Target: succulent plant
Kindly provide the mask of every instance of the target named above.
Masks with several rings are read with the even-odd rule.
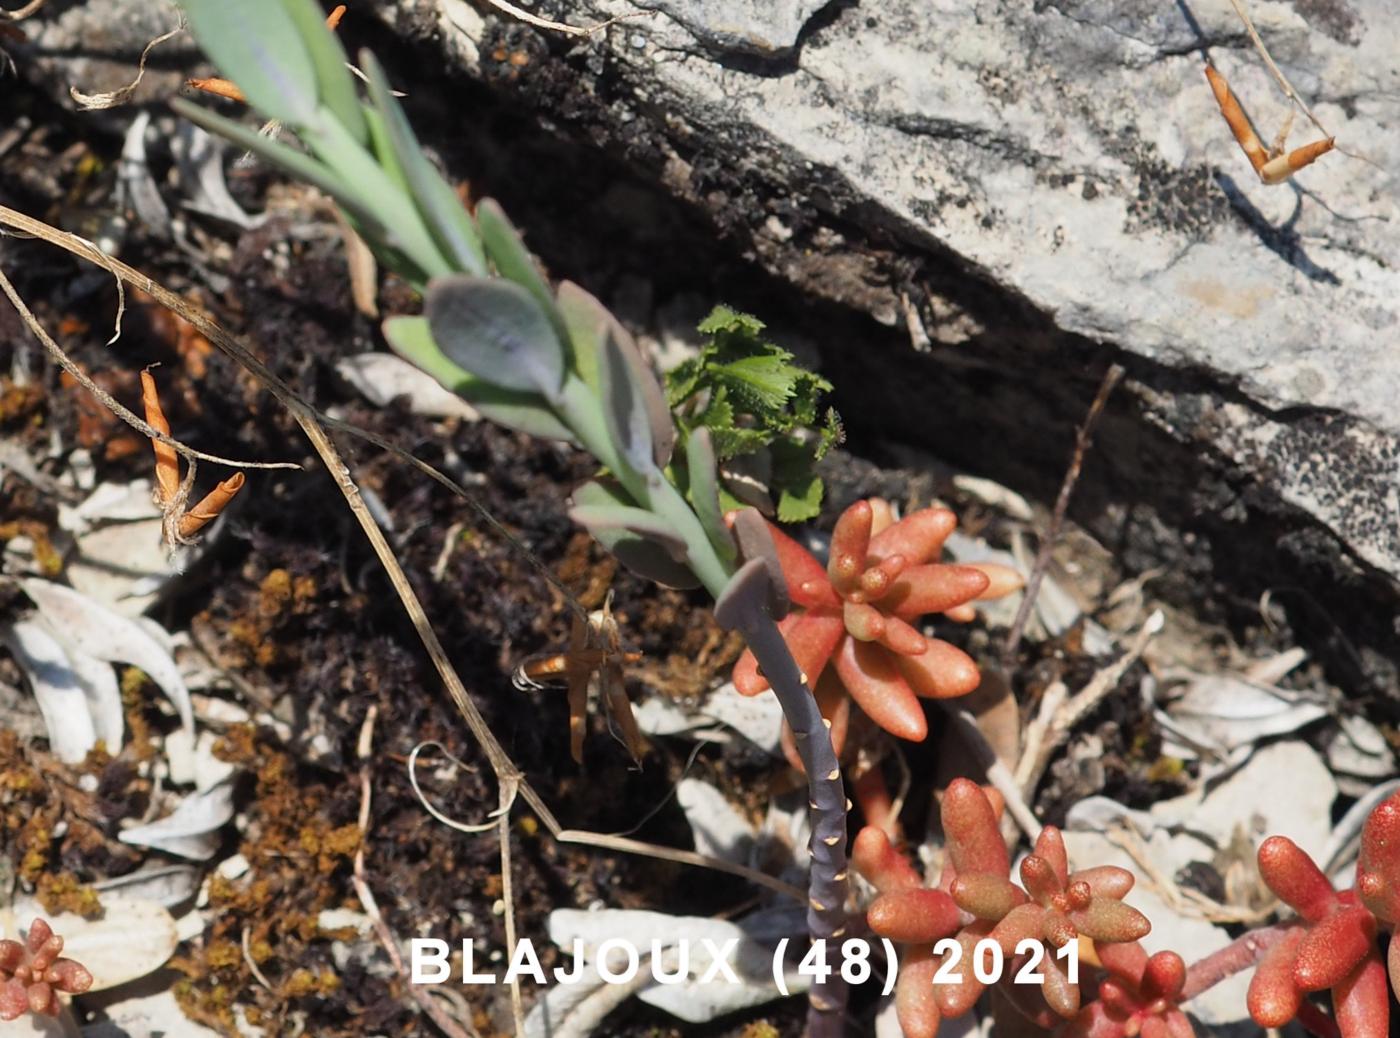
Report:
[[[1388,1033],[1389,1003],[1385,972],[1377,943],[1377,918],[1355,891],[1337,892],[1309,855],[1285,836],[1272,836],[1259,847],[1258,862],[1261,876],[1272,891],[1299,914],[1300,924],[1276,944],[1262,960],[1248,990],[1248,1009],[1255,1022],[1265,1027],[1279,1027],[1298,1016],[1308,993],[1331,988],[1337,1025],[1343,1038],[1383,1038]],[[1381,893],[1396,870],[1393,860],[1379,861],[1376,850],[1394,852],[1392,812],[1379,810],[1367,822],[1362,841],[1371,848],[1363,872],[1373,900],[1383,907],[1392,902]]]
[[[60,1010],[59,993],[76,994],[87,991],[93,984],[92,974],[76,961],[60,957],[65,942],[54,933],[45,919],[35,918],[23,942],[10,939],[0,940],[0,1021],[13,1021],[27,1012],[56,1017]]]
[[[1187,974],[1185,962],[1175,951],[1161,951],[1149,956],[1137,941],[1105,945],[1099,949],[1099,958],[1109,975],[1098,986],[1098,999],[1081,1008],[1074,1018],[1057,1030],[1057,1038],[1159,1038],[1193,1038],[1194,1029],[1189,1019],[1179,1006]]]
[[[973,601],[1007,594],[1021,586],[1020,575],[997,564],[957,565],[934,562],[957,522],[953,512],[942,508],[923,509],[895,522],[889,504],[879,498],[854,502],[837,520],[827,567],[775,526],[772,534],[795,611],[779,627],[815,693],[824,716],[830,720],[839,753],[846,693],[883,729],[902,738],[920,742],[929,731],[919,698],[947,698],[965,694],[977,686],[981,677],[971,657],[950,643],[922,634],[913,624],[923,615],[938,612],[957,614]],[[734,685],[742,694],[755,695],[770,687],[751,653],[743,654],[733,670]]]

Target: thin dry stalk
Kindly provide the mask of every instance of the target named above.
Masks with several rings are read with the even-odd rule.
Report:
[[[1242,21],[1253,44],[1285,94],[1304,114],[1324,136],[1329,138],[1333,136],[1318,120],[1275,62],[1259,34],[1244,6],[1242,0],[1230,0],[1237,15]]]
[[[637,18],[653,12],[638,12],[615,17],[590,27],[581,27],[547,19],[516,6],[504,0],[485,0],[490,6],[526,24],[574,37],[588,37],[624,20]]]
[[[1095,427],[1110,395],[1124,373],[1124,369],[1115,363],[1108,368],[1083,422],[1078,431],[1070,463],[1061,485],[1050,520],[1025,588],[1023,597],[1008,634],[1001,656],[1002,670],[1010,673],[1015,655],[1047,569],[1075,486]]]
[[[8,10],[0,9],[0,20],[11,21],[18,21],[31,16],[36,13],[45,6],[48,0],[31,0],[31,2],[15,10]]]
[[[366,713],[357,744],[357,756],[360,761],[361,798],[358,819],[360,838],[353,862],[352,882],[359,900],[391,962],[416,1002],[449,1038],[480,1038],[474,1030],[469,1030],[470,1024],[453,1018],[434,1000],[426,986],[413,983],[403,960],[398,939],[384,919],[365,877],[365,849],[368,839],[372,790],[370,768],[374,728],[378,712],[378,705],[371,705]]]

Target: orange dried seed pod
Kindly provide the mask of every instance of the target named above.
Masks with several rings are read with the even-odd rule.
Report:
[[[174,500],[178,492],[180,479],[177,453],[173,447],[153,438],[152,444],[156,460],[156,480],[159,503],[163,505]],[[170,427],[161,407],[154,378],[149,371],[142,370],[141,374],[142,400],[147,423],[165,436],[171,436]]]
[[[1209,65],[1205,65],[1205,73],[1225,121],[1256,172],[1263,176],[1263,169],[1269,161],[1268,153],[1232,93],[1225,78]]]
[[[346,5],[340,4],[331,11],[326,20],[327,27],[333,31],[337,28],[346,11]]]
[[[1268,161],[1260,170],[1260,176],[1265,184],[1276,184],[1281,183],[1334,148],[1336,138],[1327,138],[1298,148],[1284,155],[1280,155]]]
[[[243,472],[236,472],[233,476],[219,483],[214,490],[181,517],[178,526],[178,533],[183,537],[190,537],[218,516],[241,489],[246,481]]]

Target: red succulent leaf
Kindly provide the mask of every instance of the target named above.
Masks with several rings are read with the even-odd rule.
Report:
[[[0,942],[0,973],[11,973],[25,958],[25,948],[17,941],[3,938]]]
[[[1376,932],[1375,918],[1365,906],[1354,904],[1342,909],[1309,928],[1299,947],[1294,969],[1294,981],[1302,991],[1316,991],[1334,987],[1354,969],[1374,949]]]
[[[1183,989],[1186,976],[1186,969],[1184,961],[1180,955],[1172,951],[1161,951],[1150,957],[1145,966],[1140,984],[1140,989],[1144,997],[1151,1000],[1164,999],[1175,1001]]]
[[[1086,908],[1072,910],[1067,914],[1080,933],[1098,942],[1118,942],[1139,940],[1151,932],[1151,923],[1142,913],[1118,900],[1110,898],[1093,897]]]
[[[49,969],[45,978],[60,991],[71,994],[78,994],[88,991],[93,983],[93,976],[86,968],[72,959],[59,958]]]
[[[1044,826],[1036,841],[1034,853],[1051,866],[1059,888],[1063,889],[1068,884],[1068,858],[1062,835],[1056,826]]]
[[[945,891],[919,888],[889,892],[880,896],[870,905],[867,915],[868,926],[878,935],[906,943],[933,943],[956,932],[961,924],[961,915],[957,906]]]
[[[989,797],[977,784],[959,777],[948,786],[941,804],[942,824],[947,840],[949,858],[957,875],[988,873],[999,876],[1007,876],[1010,868],[1009,852],[998,827],[998,813]]]
[[[29,1010],[27,987],[23,982],[15,978],[11,978],[0,985],[0,1021],[13,1021]]]
[[[1079,984],[1069,982],[1066,962],[1054,956],[1048,956],[1041,961],[1044,978],[1042,993],[1047,1003],[1054,1012],[1064,1019],[1072,1019],[1080,1010],[1081,998]]]
[[[895,995],[896,1015],[905,1038],[934,1038],[942,1016],[936,995],[939,988],[933,982],[933,977],[940,963],[933,958],[929,946],[908,949],[902,957]]]
[[[1257,854],[1260,873],[1265,882],[1273,892],[1309,922],[1316,923],[1326,917],[1337,904],[1337,895],[1330,883],[1308,854],[1286,837],[1274,836],[1264,841]]]
[[[898,655],[895,662],[911,689],[921,698],[940,699],[952,698],[972,692],[980,684],[981,674],[974,661],[962,650],[941,639],[925,637],[925,651],[917,655]]]
[[[1393,926],[1400,923],[1400,790],[1373,809],[1363,828],[1356,889],[1362,900],[1375,915]],[[1400,977],[1400,971],[1392,967],[1392,978]],[[1394,950],[1396,942],[1392,941],[1392,964],[1396,961]],[[1400,992],[1400,982],[1395,989]]]
[[[78,994],[91,988],[93,979],[89,971],[73,960],[60,957],[64,941],[55,935],[45,919],[38,918],[31,923],[23,943],[12,940],[0,940],[0,1021],[12,1021],[27,1012],[53,1016],[59,1012],[58,992]]]
[[[1056,895],[1063,893],[1063,884],[1054,867],[1050,862],[1036,854],[1029,854],[1022,860],[1019,871],[1022,883],[1032,900],[1045,907],[1049,907]]]
[[[1006,955],[1014,954],[1018,945],[1028,939],[1038,941],[1043,940],[1045,920],[1048,912],[1038,904],[1030,903],[1015,907],[995,925],[990,934],[991,938],[999,944]]]
[[[943,611],[976,599],[988,589],[990,581],[985,573],[971,566],[935,563],[908,567],[893,581],[880,601],[881,607],[905,618],[910,618]]]
[[[860,500],[848,507],[838,518],[831,538],[827,573],[831,584],[839,595],[850,600],[850,596],[861,592],[860,578],[866,568],[867,554],[870,543],[873,514],[869,501]]]
[[[980,919],[997,922],[1012,910],[1027,901],[1026,894],[1007,878],[990,873],[974,873],[957,876],[952,880],[949,892],[956,905]]]
[[[1300,946],[1306,932],[1301,927],[1291,931],[1268,951],[1258,966],[1249,986],[1247,996],[1247,1008],[1254,1021],[1263,1028],[1280,1028],[1296,1016],[1303,997],[1294,980],[1294,968]]]
[[[1337,1023],[1343,1038],[1386,1038],[1389,1032],[1390,996],[1387,987],[1386,972],[1378,951],[1373,948],[1357,969],[1337,983],[1334,990],[1334,1001]]]
[[[898,737],[913,741],[922,741],[927,735],[927,721],[917,698],[894,660],[918,657],[893,657],[881,647],[848,637],[841,641],[834,658],[837,674],[854,700],[876,724]]]
[[[823,608],[840,609],[841,601],[830,584],[825,569],[813,555],[776,526],[770,523],[769,528],[781,568],[788,584],[789,596],[794,604],[807,609]]]
[[[1126,1038],[1126,1018],[1112,1014],[1103,995],[1101,986],[1100,999],[1092,1002],[1082,1008],[1078,1014],[1056,1031],[1056,1038]]]
[[[969,1012],[987,986],[982,981],[978,980],[972,966],[979,942],[990,935],[992,931],[991,923],[977,921],[960,930],[954,937],[960,947],[960,955],[956,966],[949,971],[951,975],[960,977],[960,983],[936,985],[935,996],[943,1016],[953,1020]],[[939,958],[940,966],[944,960]]]
[[[917,511],[879,532],[870,541],[869,554],[877,561],[896,554],[902,555],[912,563],[920,563],[936,557],[941,551],[944,543],[957,524],[956,516],[949,509],[931,508]]]
[[[809,686],[815,682],[825,669],[845,630],[840,616],[808,612],[791,614],[778,623],[779,629],[801,672],[807,677]],[[769,681],[759,672],[757,662],[751,651],[746,649],[735,666],[733,680],[736,690],[748,697],[759,694],[771,688]]]
[[[1075,872],[1069,875],[1069,883],[1082,882],[1087,883],[1093,896],[1120,899],[1131,891],[1135,882],[1135,877],[1130,871],[1116,866],[1097,866]]]
[[[850,858],[851,865],[882,894],[922,887],[922,878],[907,858],[892,846],[888,835],[882,829],[872,826],[865,826],[858,834],[852,846]]]

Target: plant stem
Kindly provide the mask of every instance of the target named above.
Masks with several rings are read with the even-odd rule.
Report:
[[[1250,931],[1223,948],[1192,964],[1188,969],[1180,1000],[1184,1003],[1196,997],[1216,984],[1258,963],[1269,950],[1297,926],[1296,922],[1288,922]]]
[[[825,960],[829,963],[832,944],[839,944],[847,929],[846,798],[839,765],[828,727],[777,625],[767,611],[768,577],[763,561],[754,559],[744,565],[717,599],[714,615],[722,626],[739,630],[777,696],[793,735],[807,775],[811,821],[808,926],[811,939],[827,941]],[[842,1033],[847,989],[838,971],[811,988],[807,1032],[809,1038]]]

